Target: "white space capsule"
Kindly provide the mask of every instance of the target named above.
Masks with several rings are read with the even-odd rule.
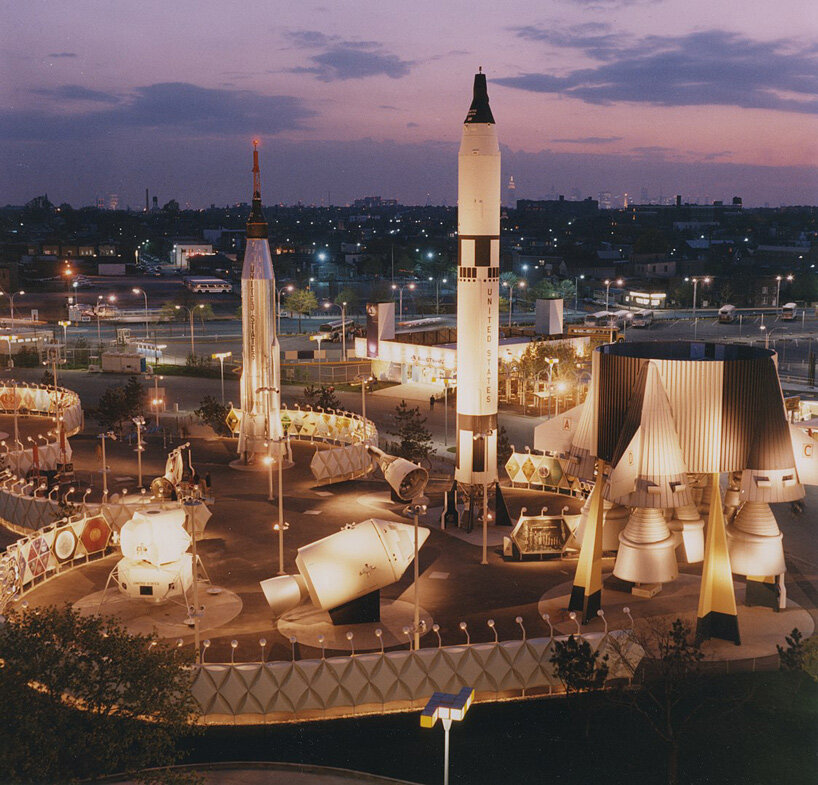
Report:
[[[466,486],[493,483],[497,478],[497,420],[498,398],[500,216],[501,188],[500,175],[501,159],[495,123],[489,104],[485,74],[475,74],[473,100],[464,124],[458,159],[457,403],[457,451],[455,479]]]
[[[338,532],[298,549],[296,564],[300,574],[293,576],[280,576],[261,581],[261,587],[268,603],[276,615],[280,615],[299,604],[308,597],[315,606],[323,610],[330,610],[388,586],[399,580],[412,561],[414,552],[414,529],[412,525],[377,519],[369,519],[344,528]],[[418,532],[418,547],[422,547],[429,535],[428,529],[420,528]]]

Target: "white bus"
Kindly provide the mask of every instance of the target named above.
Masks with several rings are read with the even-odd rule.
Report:
[[[644,309],[637,311],[633,314],[632,325],[635,328],[647,328],[652,324],[654,317],[653,311],[648,309]]]
[[[606,311],[602,311],[589,314],[587,314],[584,319],[584,323],[586,326],[603,327],[615,326],[615,316],[612,312]]]
[[[187,277],[184,280],[185,287],[194,292],[205,293],[230,293],[232,290],[232,284],[222,279],[209,277]]]
[[[797,307],[796,303],[790,302],[783,305],[780,318],[787,321],[796,319],[797,314]]]
[[[718,322],[725,324],[734,322],[737,317],[735,306],[728,304],[721,307],[718,312]]]

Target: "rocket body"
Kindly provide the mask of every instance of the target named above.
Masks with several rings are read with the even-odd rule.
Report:
[[[241,280],[243,343],[243,362],[240,386],[241,416],[239,431],[238,452],[247,463],[253,461],[253,456],[278,455],[278,445],[273,443],[281,437],[280,406],[280,358],[275,315],[275,281],[266,225],[261,208],[260,193],[256,190],[253,200],[253,210],[247,224],[247,240]],[[257,174],[257,161],[254,170]]]
[[[501,186],[501,160],[496,128],[488,103],[485,75],[480,73],[475,76],[474,99],[464,125],[458,161],[457,390],[457,453],[455,479],[463,485],[480,485],[497,481],[497,422],[498,400],[500,220]]]

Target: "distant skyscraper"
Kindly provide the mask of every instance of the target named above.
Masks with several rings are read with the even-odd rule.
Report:
[[[117,194],[113,193],[108,194],[108,210],[117,210],[119,205],[119,198]]]
[[[598,199],[599,209],[611,210],[613,206],[613,200],[611,192],[607,191],[599,192]]]
[[[516,206],[516,186],[513,175],[510,175],[507,187],[507,205],[512,208]]]

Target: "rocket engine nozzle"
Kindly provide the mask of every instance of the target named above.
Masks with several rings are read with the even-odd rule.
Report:
[[[422,495],[428,482],[428,471],[422,467],[403,458],[393,456],[374,446],[368,445],[366,449],[376,461],[383,474],[385,479],[400,499],[404,501],[412,501]]]

